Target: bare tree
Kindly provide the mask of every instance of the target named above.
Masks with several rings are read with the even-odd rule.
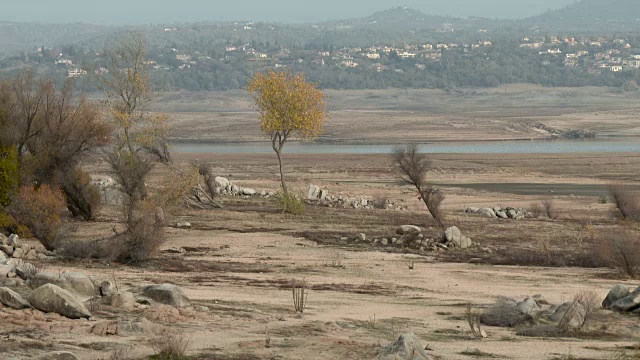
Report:
[[[393,156],[394,165],[402,180],[416,189],[420,198],[427,207],[428,210],[441,228],[444,228],[445,215],[441,207],[445,197],[441,190],[431,185],[426,182],[426,175],[432,164],[425,154],[419,153],[417,145],[413,144],[395,149]]]

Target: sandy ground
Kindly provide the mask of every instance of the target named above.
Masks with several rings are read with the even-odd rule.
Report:
[[[150,343],[164,327],[170,331],[162,337],[183,336],[189,339],[189,354],[198,359],[242,360],[265,359],[374,359],[379,350],[403,333],[414,332],[438,359],[500,358],[505,359],[638,359],[638,350],[625,349],[639,343],[640,318],[599,310],[585,333],[563,338],[534,338],[515,335],[517,329],[483,327],[489,336],[481,341],[472,336],[464,316],[468,303],[480,314],[501,295],[521,300],[526,296],[541,294],[554,305],[569,301],[580,291],[593,291],[602,299],[614,284],[638,285],[636,281],[622,280],[612,269],[584,267],[584,254],[591,254],[600,236],[611,236],[630,226],[615,217],[613,204],[603,203],[599,193],[611,182],[626,181],[638,186],[640,159],[637,154],[497,155],[433,155],[429,181],[440,184],[446,195],[447,222],[457,226],[476,243],[472,249],[439,252],[377,247],[351,241],[360,232],[371,238],[392,237],[397,227],[406,223],[421,226],[429,238],[441,234],[411,188],[399,182],[386,155],[306,155],[284,154],[290,188],[304,194],[311,183],[337,194],[373,200],[387,198],[405,206],[405,211],[339,209],[310,206],[304,215],[295,217],[278,213],[270,199],[222,198],[223,210],[182,210],[172,216],[169,222],[188,221],[194,226],[189,231],[167,227],[168,239],[156,259],[137,267],[96,260],[48,260],[38,265],[52,271],[83,271],[98,281],[113,279],[124,289],[157,283],[175,283],[184,289],[197,309],[179,311],[162,307],[124,311],[90,303],[95,316],[89,321],[46,318],[0,308],[0,359],[27,359],[50,350],[71,350],[81,359],[109,359],[115,349],[129,349],[130,358],[141,359],[154,353]],[[393,142],[399,139],[436,140],[505,139],[547,137],[529,125],[536,122],[563,129],[590,128],[607,135],[637,135],[637,98],[608,89],[543,89],[526,85],[486,90],[468,90],[450,94],[430,90],[347,92],[333,92],[327,133],[333,140],[348,142]],[[155,110],[171,112],[177,139],[249,141],[261,140],[247,96],[240,93],[178,93],[166,95],[155,105]],[[242,186],[271,191],[279,188],[275,155],[214,154],[176,154],[178,167],[193,161],[209,164],[215,172]],[[556,219],[495,220],[464,214],[464,207],[527,206],[545,199],[554,199],[560,217]],[[120,217],[118,208],[105,208],[96,222],[78,223],[70,237],[81,240],[109,235]],[[104,336],[90,335],[88,329],[100,322],[138,322],[149,319],[141,332]],[[303,315],[294,314],[291,283],[304,280],[309,290],[307,307]],[[92,174],[106,172],[106,165],[97,157],[85,165]],[[152,187],[171,172],[157,165],[149,182]],[[524,194],[513,189],[515,183],[539,190]],[[557,184],[576,191],[553,192]]]

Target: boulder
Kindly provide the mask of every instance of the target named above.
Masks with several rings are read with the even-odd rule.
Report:
[[[496,214],[493,209],[489,208],[481,208],[477,213],[477,214],[487,218],[496,218]]]
[[[29,304],[23,299],[21,295],[10,289],[5,287],[0,287],[0,303],[11,308],[20,310],[21,309],[29,308]]]
[[[603,308],[610,308],[613,304],[622,299],[630,295],[629,289],[625,285],[619,284],[612,287],[605,299],[603,300],[602,305]]]
[[[65,351],[55,351],[57,352],[53,352],[41,355],[35,358],[35,360],[78,360],[78,359],[73,353]]]
[[[8,255],[3,251],[0,250],[0,261],[6,260],[8,259]]]
[[[29,301],[34,308],[47,313],[56,313],[72,319],[89,318],[91,314],[81,301],[70,292],[52,284],[46,284],[37,288],[29,297]]]
[[[521,302],[520,302],[515,306],[519,309],[518,310],[524,314],[532,314],[540,310],[540,308],[537,303],[535,299],[531,297],[529,297],[527,298]]]
[[[112,294],[111,297],[110,305],[114,307],[126,309],[133,309],[135,305],[135,300],[134,296],[131,292],[123,291],[119,291]]]
[[[640,309],[640,292],[635,292],[634,292],[627,296],[619,300],[612,304],[609,308],[612,310],[620,312],[630,312],[635,310]]]
[[[8,238],[2,233],[0,233],[0,245],[8,245]]]
[[[160,303],[176,307],[185,307],[189,306],[189,300],[184,293],[181,288],[175,285],[169,284],[162,284],[158,285],[153,285],[145,287],[143,291],[142,295]]]
[[[20,246],[19,236],[17,234],[13,234],[8,237],[7,243],[9,246],[18,247]]]
[[[28,280],[37,274],[39,270],[36,266],[30,263],[25,262],[21,262],[16,266],[15,271],[18,276],[22,279],[24,280]]]
[[[117,289],[116,288],[115,284],[111,281],[106,280],[108,281],[103,281],[100,285],[100,294],[103,296],[110,296],[115,293]]]
[[[509,218],[506,212],[502,211],[496,211],[495,213],[497,217],[503,219],[507,219]]]
[[[465,213],[479,213],[477,212],[481,209],[474,207],[468,207],[465,209]]]
[[[567,315],[569,318],[565,320],[568,327],[576,329],[581,328],[584,323],[586,315],[586,310],[582,304],[575,302],[567,302],[557,307],[557,308],[553,314],[549,316],[549,320],[559,324]]]
[[[358,236],[358,241],[366,241],[367,239],[367,238],[366,234],[362,233],[361,232]]]
[[[318,199],[320,191],[320,189],[318,186],[314,185],[310,185],[307,197],[309,200],[313,200]]]
[[[190,229],[192,226],[190,222],[180,222],[176,224],[176,228],[183,229]]]
[[[396,234],[401,235],[418,234],[422,232],[422,230],[420,227],[412,225],[404,225],[400,227],[396,230]]]
[[[123,192],[116,188],[105,188],[102,192],[103,200],[105,205],[109,205],[118,206],[123,204],[124,198],[125,197]]]
[[[459,240],[462,235],[460,229],[455,226],[454,226],[445,230],[444,234],[446,242],[448,242],[459,241]]]
[[[378,354],[377,359],[380,360],[432,360],[433,358],[426,353],[423,346],[417,336],[411,333],[400,336],[397,341],[383,348]]]
[[[324,201],[329,195],[329,191],[325,189],[321,189],[323,190],[320,190],[320,195],[319,193],[320,200]]]
[[[512,219],[517,219],[518,217],[518,213],[517,211],[513,209],[509,209],[507,212],[508,217]]]
[[[63,273],[61,274],[50,272],[40,272],[30,280],[32,287],[39,287],[45,284],[54,284],[57,286],[74,293],[82,302],[92,298],[100,295],[99,290],[90,279],[84,273],[76,272]]]
[[[15,271],[15,267],[16,266],[4,264],[6,265],[0,265],[0,278],[7,278],[9,274],[14,272]]]
[[[24,248],[16,248],[13,253],[12,257],[18,259],[22,259],[26,254],[26,252]]]
[[[216,188],[225,189],[231,184],[229,180],[227,178],[221,177],[215,177],[214,181],[215,185]]]
[[[256,190],[249,188],[243,188],[242,191],[242,195],[249,196],[253,196],[257,193]]]
[[[12,246],[8,245],[0,245],[0,250],[6,254],[8,256],[12,256],[14,251],[14,249]]]

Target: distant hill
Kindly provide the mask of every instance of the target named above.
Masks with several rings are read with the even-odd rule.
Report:
[[[105,26],[77,23],[61,24],[26,23],[4,22],[0,22],[0,53],[10,54],[36,47],[53,47],[77,42],[94,38],[98,36],[105,35],[118,29],[117,28]]]
[[[576,3],[554,11],[550,11],[537,16],[526,19],[524,22],[530,24],[542,25],[549,28],[583,30],[586,31],[596,31],[609,30],[614,31],[635,29],[640,28],[640,0],[583,0]]]

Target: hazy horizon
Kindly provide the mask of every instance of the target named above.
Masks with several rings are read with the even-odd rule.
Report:
[[[239,20],[293,23],[323,21],[367,16],[375,12],[398,6],[407,6],[431,15],[442,15],[466,17],[471,16],[479,16],[493,18],[522,18],[539,14],[549,9],[556,9],[575,2],[575,0],[450,0],[445,2],[438,0],[376,0],[347,2],[335,0],[326,0],[321,3],[305,3],[294,0],[273,0],[269,3],[258,0],[246,0],[233,3],[216,4],[217,1],[195,0],[185,0],[178,2],[163,0],[138,0],[134,2],[130,0],[112,0],[105,6],[94,5],[88,7],[86,1],[78,0],[60,0],[53,2],[49,0],[33,0],[12,3],[3,5],[0,21],[62,23],[77,22],[110,25],[129,25],[205,21],[232,21]]]

